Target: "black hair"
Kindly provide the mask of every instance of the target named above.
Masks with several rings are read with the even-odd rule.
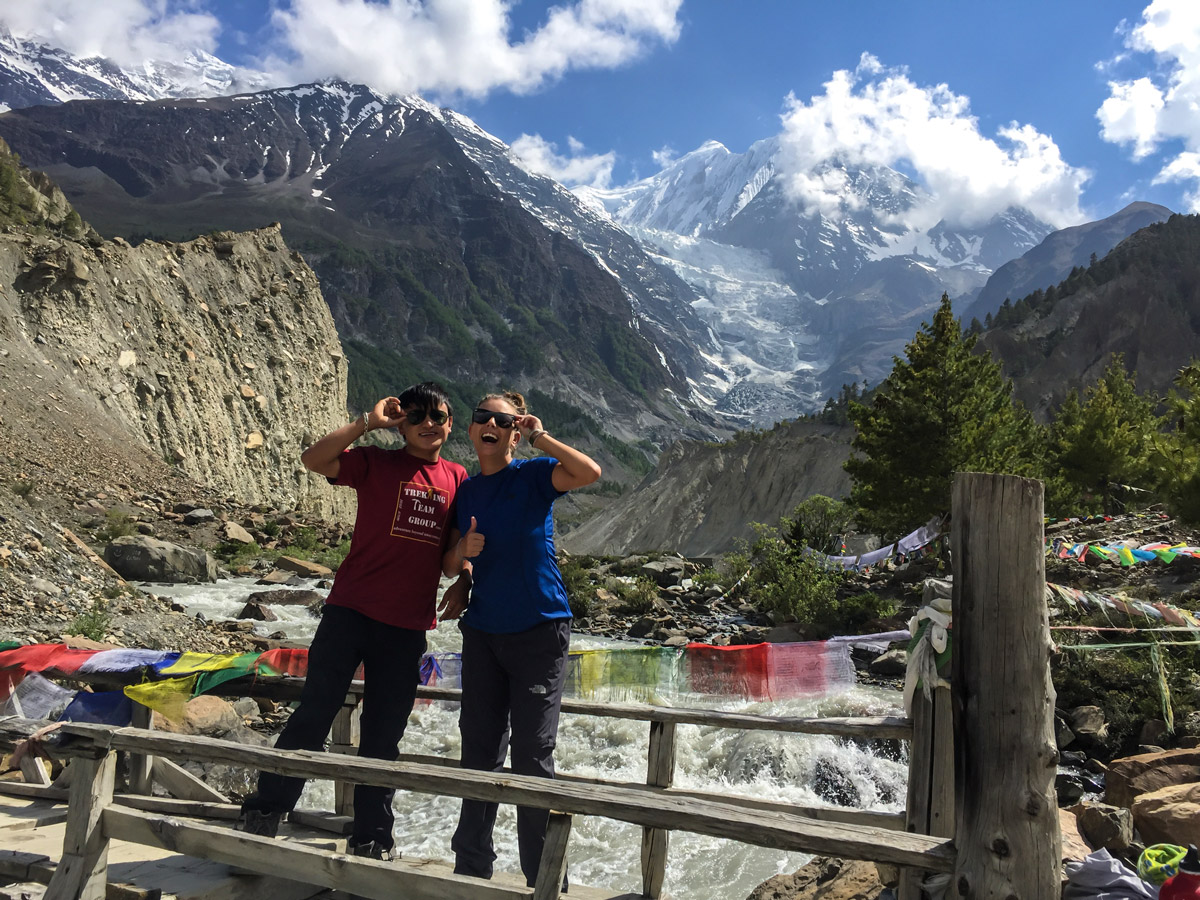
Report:
[[[447,412],[452,415],[452,406],[450,398],[446,390],[440,383],[429,381],[411,386],[401,393],[398,399],[402,410],[408,408],[419,408],[427,411],[438,409],[444,404]]]

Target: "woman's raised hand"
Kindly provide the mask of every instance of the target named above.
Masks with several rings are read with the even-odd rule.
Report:
[[[477,519],[472,515],[469,529],[461,538],[459,542],[459,553],[464,560],[477,557],[484,547],[485,541],[484,535],[477,532]]]

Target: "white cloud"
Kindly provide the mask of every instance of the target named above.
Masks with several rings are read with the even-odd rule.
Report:
[[[573,137],[568,138],[570,156],[558,154],[557,145],[544,139],[539,135],[523,134],[511,144],[511,152],[516,161],[529,171],[548,176],[568,187],[588,186],[598,188],[606,188],[610,185],[615,159],[615,152],[588,155],[584,153],[585,147]]]
[[[1079,205],[1080,194],[1091,173],[1065,164],[1054,141],[1029,125],[1009,124],[992,137],[982,134],[966,97],[953,93],[947,85],[922,86],[913,82],[905,69],[885,68],[876,57],[865,53],[855,71],[838,70],[825,85],[825,93],[803,101],[789,95],[783,119],[780,163],[793,197],[806,208],[834,216],[853,207],[857,201],[843,171],[827,164],[837,161],[852,166],[888,166],[908,172],[924,190],[915,209],[903,214],[907,225],[927,228],[942,218],[964,224],[977,224],[1013,205],[1025,207],[1045,221],[1060,227],[1085,220]]]
[[[1125,44],[1132,54],[1122,57],[1121,63],[1129,64],[1150,55],[1152,59],[1149,72],[1135,79],[1110,82],[1110,95],[1097,112],[1102,138],[1113,143],[1131,145],[1134,159],[1145,158],[1168,144],[1183,146],[1176,156],[1165,163],[1154,182],[1193,181],[1197,186],[1186,198],[1192,212],[1200,212],[1200,169],[1196,165],[1197,153],[1200,149],[1200,5],[1193,0],[1154,0],[1143,10],[1141,22],[1129,32]]]
[[[27,2],[4,3],[0,19],[15,36],[39,38],[80,57],[106,56],[124,65],[136,65],[151,59],[173,59],[178,57],[180,48],[214,51],[220,26],[219,20],[194,3],[176,3],[169,6],[166,0],[43,0]]]
[[[509,13],[511,0],[294,0],[289,6],[277,8],[272,17],[282,49],[270,64],[303,79],[337,77],[366,83],[379,90],[401,94],[424,93],[446,97],[484,95],[500,87],[520,93],[533,91],[573,70],[617,67],[639,57],[657,43],[671,43],[679,36],[680,26],[677,16],[682,0],[581,0],[552,7],[540,27],[514,38]]]

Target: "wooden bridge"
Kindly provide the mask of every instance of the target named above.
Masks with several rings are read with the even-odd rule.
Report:
[[[772,848],[888,863],[901,868],[901,900],[918,900],[923,873],[953,873],[958,896],[1038,900],[1059,894],[1059,833],[1054,791],[1053,689],[1049,678],[1050,641],[1044,604],[1041,484],[1012,476],[958,475],[955,482],[953,687],[919,695],[911,717],[789,718],[565,700],[564,713],[635,719],[649,723],[646,782],[634,784],[560,775],[554,780],[460,769],[453,760],[406,755],[394,764],[353,757],[359,685],[353,688],[333,733],[333,752],[282,751],[202,737],[65,722],[39,745],[70,762],[55,785],[30,758],[26,784],[0,783],[0,795],[38,800],[45,812],[0,821],[0,836],[63,825],[59,857],[8,851],[0,838],[0,877],[49,881],[45,896],[57,900],[154,899],[154,892],[111,883],[109,860],[124,845],[146,846],[286,880],[300,887],[323,887],[375,898],[403,895],[414,900],[553,900],[560,895],[574,815],[604,816],[642,827],[642,897],[661,897],[671,831],[684,831]],[[221,763],[338,783],[333,814],[292,813],[292,821],[338,835],[346,832],[354,782],[460,798],[544,808],[551,811],[544,854],[535,887],[501,878],[490,881],[454,875],[443,862],[406,859],[386,862],[347,856],[337,841],[283,841],[235,832],[228,826],[238,809],[178,765],[186,760]],[[797,806],[760,799],[674,789],[676,727],[681,724],[910,742],[906,811],[893,814],[826,806]],[[298,696],[299,679],[257,679],[252,685],[229,681],[220,691],[232,695]],[[16,745],[48,723],[9,717],[0,721],[0,745]],[[116,792],[118,753],[129,757],[128,791]],[[615,894],[572,885],[571,896],[591,900]],[[420,696],[452,701],[457,691],[422,688]],[[166,788],[174,798],[150,797],[153,782]]]

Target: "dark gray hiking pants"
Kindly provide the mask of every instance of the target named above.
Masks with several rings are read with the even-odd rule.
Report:
[[[553,778],[554,755],[569,646],[570,619],[549,621],[526,631],[512,634],[491,634],[460,624],[463,639],[462,660],[462,699],[460,718],[462,767],[490,771],[500,771],[510,748],[513,773]],[[456,856],[455,873],[491,878],[495,857],[492,836],[498,804],[465,799],[451,846]],[[517,807],[518,846],[522,871],[530,887],[534,884],[541,858],[548,816],[548,810]]]

